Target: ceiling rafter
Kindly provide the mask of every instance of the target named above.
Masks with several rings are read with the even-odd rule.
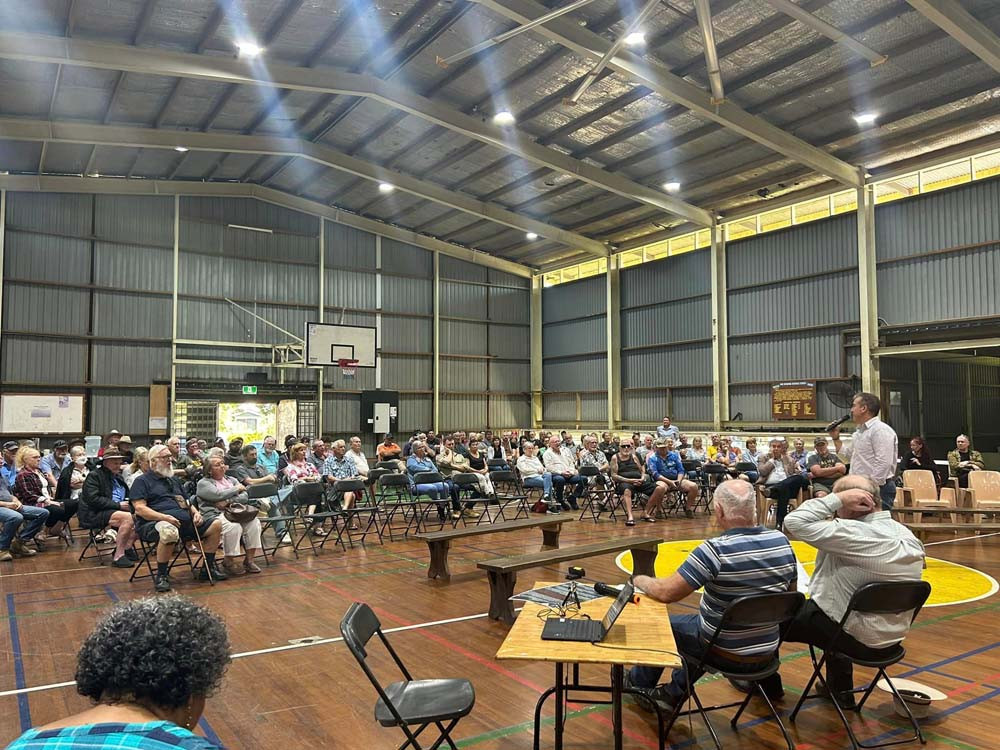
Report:
[[[252,136],[149,129],[133,127],[35,121],[20,119],[0,119],[0,137],[20,140],[91,144],[98,146],[116,146],[170,149],[181,146],[193,151],[273,154],[300,158],[373,181],[390,180],[396,188],[526,232],[533,232],[563,244],[582,249],[601,258],[607,256],[607,249],[603,244],[579,234],[563,232],[559,227],[511,212],[495,204],[488,204],[477,199],[401,173],[388,174],[381,168],[323,145],[272,136]]]
[[[940,28],[971,52],[992,67],[996,72],[1000,72],[1000,39],[983,23],[970,13],[956,0],[908,0],[909,4],[915,8],[918,12]]]

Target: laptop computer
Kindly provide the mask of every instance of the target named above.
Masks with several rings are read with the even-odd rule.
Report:
[[[634,588],[631,583],[626,583],[610,607],[602,621],[579,618],[547,618],[541,636],[543,640],[550,640],[584,642],[602,642],[628,602],[632,600],[634,593]]]

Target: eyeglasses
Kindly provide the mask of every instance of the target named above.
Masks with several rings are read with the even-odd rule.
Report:
[[[619,447],[624,448],[630,449],[634,446],[631,444],[627,444],[623,443],[619,445],[621,446]]]

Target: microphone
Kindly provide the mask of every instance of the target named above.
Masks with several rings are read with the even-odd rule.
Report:
[[[595,582],[593,585],[595,592],[603,596],[614,598],[618,598],[620,591],[612,586],[602,582]]]
[[[826,430],[828,432],[833,430],[837,428],[842,424],[851,419],[851,415],[852,414],[848,413],[841,418],[827,425]]]

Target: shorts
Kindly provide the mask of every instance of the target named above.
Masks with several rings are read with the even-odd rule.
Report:
[[[617,485],[617,490],[619,495],[623,495],[626,489],[631,489],[634,497],[636,495],[643,495],[648,496],[652,495],[656,488],[656,484],[649,480],[645,480],[639,485],[634,485],[622,483]]]
[[[176,512],[170,512],[164,513],[180,520],[181,524],[180,530],[165,521],[141,521],[137,529],[137,533],[142,540],[149,543],[156,543],[160,541],[161,529],[168,538],[163,541],[170,543],[178,541],[168,539],[172,534],[171,529],[179,533],[179,540],[187,541],[196,539],[195,526],[186,510],[178,508]],[[214,520],[204,520],[197,530],[201,536],[206,535]]]
[[[108,509],[100,511],[94,514],[92,518],[96,525],[96,529],[100,529],[102,530],[108,526],[114,513],[119,512],[117,511]]]

